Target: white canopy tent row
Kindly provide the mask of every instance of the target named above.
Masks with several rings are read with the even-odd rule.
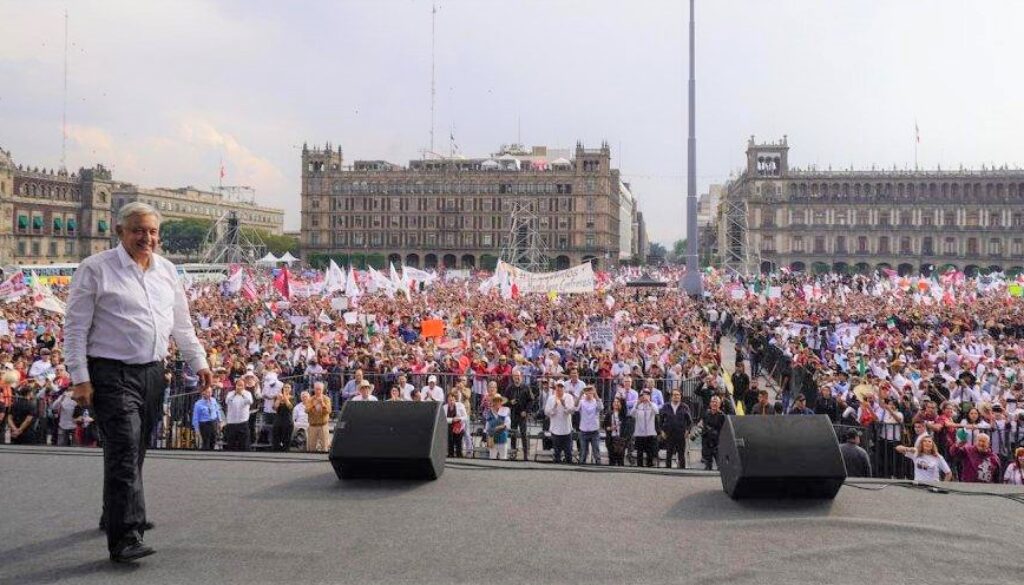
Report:
[[[257,261],[258,264],[272,265],[276,265],[280,260],[280,259],[276,257],[273,253],[268,251],[264,257]]]

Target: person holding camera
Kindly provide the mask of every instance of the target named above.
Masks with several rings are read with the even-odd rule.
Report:
[[[533,407],[535,399],[533,389],[524,380],[523,375],[519,370],[514,370],[511,377],[511,383],[507,389],[506,394],[511,415],[512,427],[511,446],[513,451],[517,451],[517,439],[522,441],[523,449],[523,462],[529,459],[529,438],[527,424],[527,418]]]
[[[645,390],[640,393],[639,401],[634,409],[630,413],[630,417],[634,419],[634,430],[633,434],[637,456],[636,464],[638,468],[645,465],[645,458],[647,467],[654,467],[657,456],[658,445],[657,440],[660,430],[660,423],[658,417],[658,411],[652,402],[650,392]]]
[[[671,469],[673,456],[678,457],[678,466],[681,470],[686,468],[686,439],[694,423],[689,407],[681,399],[682,395],[680,389],[674,389],[671,394],[670,402],[664,405],[660,410],[661,422],[661,433],[664,440],[666,451],[666,467]]]

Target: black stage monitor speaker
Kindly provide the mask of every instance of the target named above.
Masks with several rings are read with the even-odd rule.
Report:
[[[720,437],[718,459],[723,488],[731,498],[834,498],[846,477],[846,470],[831,422],[826,415],[789,415],[785,416],[728,416]]]
[[[380,402],[346,401],[343,406],[336,423],[329,457],[339,479],[370,478],[422,479],[437,479],[443,473],[447,447],[447,425],[442,404],[437,402],[410,402],[404,401]]]

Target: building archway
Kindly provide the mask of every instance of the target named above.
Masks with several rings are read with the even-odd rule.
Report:
[[[443,257],[443,265],[445,269],[452,268],[457,268],[457,257],[453,254],[445,254]]]
[[[879,272],[881,273],[886,270],[891,270],[892,268],[891,264],[884,262],[876,264],[875,269]]]
[[[396,253],[388,254],[388,260],[389,264],[397,265],[395,266],[399,268],[402,262],[402,258],[400,254]]]
[[[416,268],[419,268],[420,259],[418,255],[413,253],[407,255],[405,261],[405,265]]]
[[[849,270],[849,265],[845,262],[835,262],[832,267],[832,271],[838,274],[848,274]]]
[[[570,268],[570,260],[568,256],[564,255],[559,255],[555,260],[555,270],[564,270]]]
[[[908,276],[914,272],[914,268],[912,264],[906,263],[900,263],[897,268],[897,273],[901,276]]]
[[[930,277],[937,267],[931,263],[923,263],[920,267],[920,274],[925,277]]]
[[[438,265],[438,259],[436,254],[429,253],[425,255],[424,260],[424,267],[428,269],[436,269]]]
[[[978,266],[971,264],[973,265],[968,265],[964,267],[964,275],[971,278],[979,276],[980,270]]]
[[[824,274],[830,272],[830,267],[828,263],[822,262],[814,262],[812,265],[812,272],[815,274]]]
[[[474,269],[476,264],[475,257],[471,254],[466,254],[461,257],[461,268],[466,269]]]
[[[986,268],[986,273],[991,274],[991,273],[1002,272],[1002,267],[998,265],[991,265]]]
[[[1005,271],[1008,278],[1016,278],[1019,274],[1024,273],[1024,267],[1020,266],[1014,266]]]
[[[871,273],[871,266],[865,262],[861,262],[856,264],[854,268],[856,273],[865,275]]]
[[[805,262],[798,261],[791,263],[790,268],[791,272],[805,272],[806,268]]]
[[[947,263],[939,268],[939,273],[942,274],[952,271],[958,270],[957,265],[951,263]]]

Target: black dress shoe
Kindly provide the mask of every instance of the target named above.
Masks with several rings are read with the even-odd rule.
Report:
[[[110,561],[117,563],[125,563],[132,562],[150,555],[154,554],[155,550],[147,546],[141,542],[136,541],[128,544],[115,551],[110,553]]]

